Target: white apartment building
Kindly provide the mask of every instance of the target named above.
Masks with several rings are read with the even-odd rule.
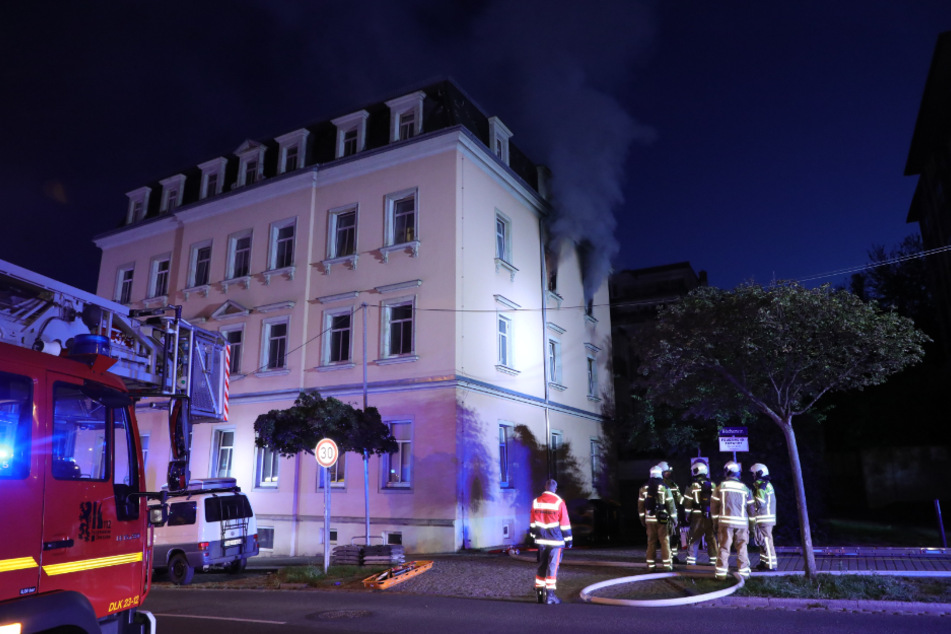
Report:
[[[229,420],[194,425],[191,446],[191,477],[232,476],[249,496],[256,511],[263,555],[305,555],[323,552],[324,482],[313,455],[285,458],[255,446],[253,423],[262,412],[290,407],[301,391],[315,390],[359,407],[376,406],[400,445],[398,453],[369,459],[372,543],[402,543],[410,553],[428,553],[519,544],[525,539],[531,502],[549,473],[572,484],[559,490],[569,500],[594,496],[603,403],[612,398],[607,282],[586,301],[575,247],[568,242],[545,249],[546,175],[511,142],[512,132],[496,117],[487,117],[452,81],[443,81],[270,139],[245,141],[234,151],[131,191],[124,225],[95,239],[103,252],[97,293],[136,308],[181,305],[184,318],[225,335],[231,346]],[[358,454],[344,454],[331,472],[331,545],[362,542],[364,531],[363,461]],[[152,491],[163,483],[169,450],[165,411],[140,405],[138,414],[147,449],[146,474]]]

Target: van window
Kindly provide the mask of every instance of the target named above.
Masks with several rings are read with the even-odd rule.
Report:
[[[0,480],[24,479],[28,476],[30,465],[30,446],[32,414],[32,383],[29,378],[0,372]]]
[[[205,511],[206,521],[215,522],[252,517],[253,513],[248,499],[243,495],[233,495],[229,496],[214,496],[205,499]]]
[[[170,503],[168,520],[167,524],[170,526],[194,525],[196,523],[197,509],[197,503],[193,501]]]

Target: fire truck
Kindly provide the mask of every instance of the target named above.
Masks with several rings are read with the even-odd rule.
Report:
[[[153,528],[166,522],[168,497],[188,489],[189,424],[203,419],[222,420],[226,411],[225,343],[219,334],[198,328],[182,319],[180,307],[166,306],[137,311],[0,260],[0,528],[0,634],[21,634],[44,631],[154,633],[155,617],[140,608],[151,586]],[[171,449],[166,488],[159,492],[146,491],[142,448],[134,408],[140,399],[168,408]]]

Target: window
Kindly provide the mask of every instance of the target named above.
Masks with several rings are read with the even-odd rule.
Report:
[[[416,211],[416,190],[411,190],[394,194],[387,197],[386,206],[387,214],[386,223],[387,227],[386,246],[409,243],[417,240]]]
[[[127,224],[131,224],[143,220],[147,214],[149,197],[152,190],[148,187],[142,187],[126,194],[129,199],[129,206],[127,214]]]
[[[257,159],[250,159],[245,163],[244,178],[244,184],[247,185],[252,184],[258,180],[259,171],[258,166],[259,165]]]
[[[547,274],[547,290],[552,293],[557,293],[558,259],[554,251],[546,247],[545,250],[545,262]]]
[[[109,407],[85,394],[80,386],[58,382],[54,388],[52,450],[52,476],[58,480],[94,480],[103,481],[107,479],[109,468],[109,446],[112,436],[107,433]],[[128,460],[124,468],[128,476]]]
[[[509,165],[509,140],[512,135],[511,131],[496,117],[489,118],[489,128],[490,148],[503,163]]]
[[[412,425],[410,421],[395,421],[387,423],[390,431],[396,440],[398,447],[395,452],[383,456],[383,462],[384,486],[388,488],[408,488],[411,484],[412,440]]]
[[[25,480],[30,474],[32,416],[33,412],[33,383],[28,377],[0,372],[0,480]]]
[[[160,207],[160,211],[165,212],[171,211],[181,205],[185,182],[185,175],[179,174],[159,181],[163,188],[163,193]]]
[[[510,318],[498,313],[497,318],[498,354],[498,365],[505,367],[513,367],[512,358],[512,322]]]
[[[509,219],[500,213],[496,212],[496,258],[510,263],[512,261],[511,246],[511,223]]]
[[[220,157],[198,165],[202,172],[202,177],[200,191],[200,198],[204,199],[221,193],[224,182],[224,176],[227,159]]]
[[[250,230],[246,230],[235,234],[229,237],[228,274],[229,279],[245,277],[250,275],[251,250],[252,242],[252,234]]]
[[[286,367],[287,340],[288,338],[288,325],[286,321],[278,321],[264,323],[264,347],[263,354],[264,356],[262,366],[268,370],[282,369]]]
[[[150,438],[150,434],[140,434],[140,442],[142,450],[142,459],[143,465],[146,465],[149,452]]]
[[[275,138],[279,145],[280,158],[279,173],[284,173],[293,171],[303,166],[306,140],[310,132],[304,128]]]
[[[395,141],[409,139],[421,133],[423,128],[422,121],[423,111],[422,107],[425,96],[425,92],[419,91],[408,95],[385,102],[390,110],[390,140]]]
[[[391,357],[412,354],[414,350],[413,329],[414,308],[412,300],[384,304],[384,343],[383,348],[386,357]]]
[[[598,394],[597,367],[595,358],[590,355],[586,357],[587,375],[587,396],[593,398],[597,398]]]
[[[328,312],[324,318],[324,347],[323,364],[331,364],[349,362],[351,357],[352,311],[348,308],[342,311]]]
[[[211,250],[211,245],[210,240],[193,246],[191,251],[189,281],[189,287],[195,287],[208,285],[210,280]]]
[[[592,482],[595,487],[601,479],[601,444],[598,438],[592,438],[590,441],[590,452],[591,472]]]
[[[550,437],[550,443],[549,448],[551,459],[552,479],[558,480],[559,476],[564,444],[563,432],[552,430]]]
[[[512,425],[499,423],[499,455],[500,477],[500,486],[506,488],[511,486],[510,459],[510,451],[512,439]]]
[[[549,337],[548,344],[548,379],[550,384],[555,384],[560,385],[562,380],[561,371],[562,367],[561,362],[561,345],[559,341]]]
[[[330,211],[329,215],[330,225],[328,255],[330,259],[350,256],[356,253],[356,207],[347,207]]]
[[[296,220],[292,219],[272,224],[270,232],[270,259],[269,266],[270,270],[287,268],[293,266],[294,260],[294,241]]]
[[[131,303],[134,272],[134,265],[130,264],[119,268],[117,275],[117,281],[116,286],[115,299],[118,303],[125,304]]]
[[[231,375],[238,375],[241,371],[241,360],[243,344],[243,329],[233,329],[231,330],[223,330],[222,332],[229,346],[229,370]]]
[[[255,486],[261,488],[276,488],[278,485],[279,465],[280,456],[278,452],[268,447],[256,447]]]
[[[235,433],[233,429],[216,429],[214,432],[213,443],[213,457],[211,473],[211,477],[231,477],[234,447],[234,435]]]
[[[274,549],[274,527],[265,527],[258,525],[258,543],[260,549]]]
[[[149,297],[153,298],[158,297],[167,296],[169,292],[170,256],[165,255],[154,258],[151,263],[151,276]]]
[[[327,469],[322,468],[318,468],[318,488],[321,489],[325,487],[325,477],[329,480],[332,488],[342,488],[345,484],[346,453],[340,453],[337,460],[334,465]]]
[[[262,168],[264,160],[265,146],[255,141],[248,140],[236,149],[235,153],[239,158],[238,179],[237,186],[249,185],[259,181],[263,178],[263,172]]]
[[[366,125],[369,114],[365,109],[357,112],[332,120],[337,129],[335,158],[340,158],[353,155],[365,149]]]

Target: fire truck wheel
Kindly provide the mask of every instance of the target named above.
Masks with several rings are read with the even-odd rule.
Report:
[[[240,559],[230,563],[225,566],[225,569],[228,574],[237,574],[241,572],[246,568],[247,560],[245,559]]]
[[[190,566],[184,554],[177,553],[170,558],[168,569],[168,574],[172,582],[177,585],[188,585],[192,580],[195,572],[194,568]]]

